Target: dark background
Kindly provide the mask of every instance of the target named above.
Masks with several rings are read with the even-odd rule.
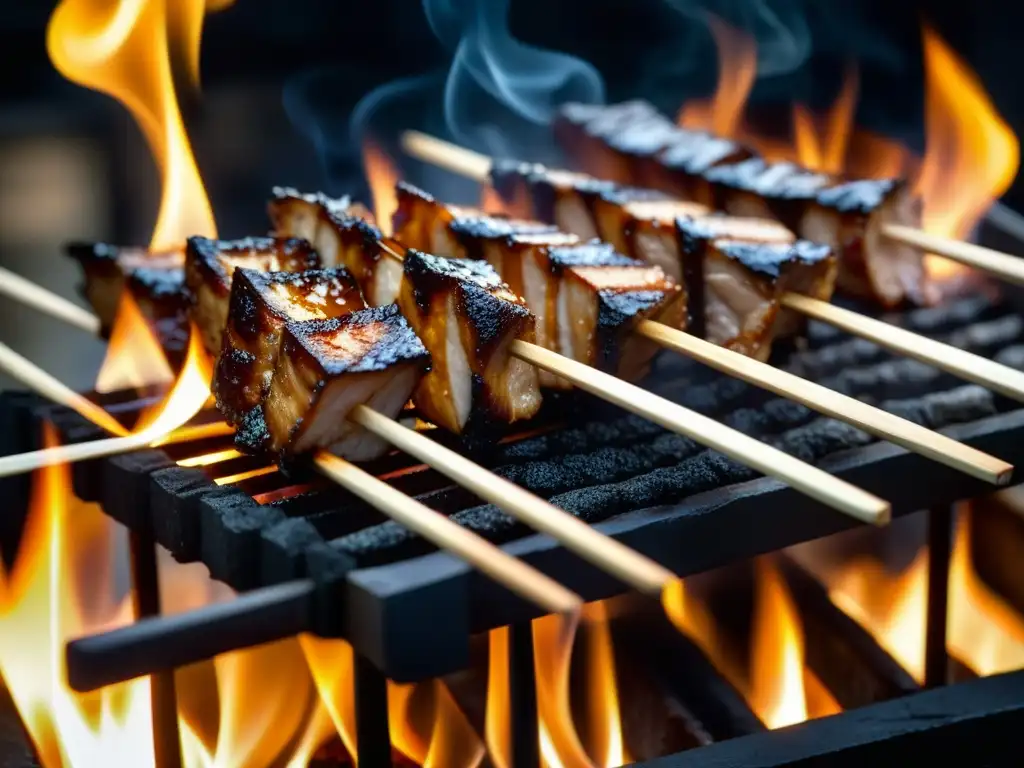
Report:
[[[202,46],[202,96],[185,104],[186,119],[222,236],[232,237],[266,230],[264,203],[272,183],[365,195],[349,124],[352,109],[366,93],[389,81],[437,72],[437,77],[367,120],[368,128],[387,140],[398,128],[414,126],[442,132],[441,82],[455,43],[438,41],[418,0],[287,0],[237,0],[232,7],[207,17]],[[698,13],[703,6],[752,31],[765,42],[766,67],[783,71],[758,80],[753,99],[756,104],[789,104],[795,99],[826,107],[835,95],[844,66],[853,59],[861,64],[860,124],[919,143],[923,102],[919,22],[926,17],[977,71],[999,109],[1018,132],[1024,121],[1024,91],[1019,86],[1017,43],[1024,28],[1024,6],[999,0],[943,3],[890,0],[722,0],[706,3],[664,0],[511,0],[510,31],[518,40],[582,57],[600,71],[610,101],[642,96],[673,113],[687,97],[711,94],[717,75],[715,49]],[[0,22],[0,99],[0,263],[71,297],[79,276],[59,251],[69,237],[127,243],[148,243],[159,200],[159,181],[147,149],[127,112],[113,100],[65,81],[49,64],[44,41],[51,2],[6,2]],[[102,356],[103,344],[0,298],[0,338],[77,388],[89,388]],[[455,19],[469,19],[468,2],[447,1]],[[1024,193],[1018,183],[1004,201],[1024,210]]]

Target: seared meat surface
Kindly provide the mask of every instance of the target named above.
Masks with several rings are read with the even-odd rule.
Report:
[[[676,129],[671,139],[663,137],[672,131],[649,114],[653,111],[631,103],[614,107],[566,105],[558,124],[575,126],[570,132],[555,130],[577,167],[596,175],[608,167],[607,154],[616,154],[615,145],[624,141],[610,136],[614,129],[629,135],[654,135],[647,148],[663,143],[661,149],[639,153],[618,152],[621,162],[634,167],[631,173],[616,172],[612,177],[645,184],[735,215],[775,218],[804,238],[831,246],[839,260],[838,286],[846,293],[892,307],[908,302],[928,304],[938,300],[937,288],[929,283],[920,251],[882,236],[882,226],[889,223],[920,227],[920,202],[903,180],[849,180],[814,172],[789,162],[769,163],[736,143],[708,135]],[[604,146],[603,152],[577,152],[581,135]]]
[[[364,404],[389,417],[397,416],[430,363],[427,351],[395,305],[359,310],[336,318],[294,321],[284,325],[278,356],[265,400],[246,414],[236,435],[236,444],[245,451],[264,451],[283,457],[325,447],[347,459],[357,461],[374,459],[388,451],[388,445],[347,419],[354,407]]]
[[[247,412],[262,401],[268,389],[279,351],[281,330],[287,322],[332,318],[367,307],[356,282],[344,268],[313,269],[302,272],[266,272],[240,268],[235,271],[231,291],[227,324],[224,330],[222,351],[218,359],[213,384],[218,408],[230,424],[237,424]]]
[[[687,272],[692,332],[712,342],[761,360],[768,359],[774,337],[794,331],[796,319],[779,308],[779,300],[784,292],[793,291],[824,300],[830,299],[837,271],[836,260],[828,246],[795,240],[791,232],[772,220],[712,216],[696,220],[680,219],[677,223],[680,247],[685,261],[692,268]]]
[[[513,293],[490,264],[484,261],[436,257],[411,248],[405,254],[403,283],[398,301],[403,313],[431,355],[432,367],[419,384],[413,399],[417,406],[429,420],[457,434],[502,423],[510,423],[533,416],[542,404],[536,368],[508,354],[513,340],[535,341],[535,321],[523,299]]]
[[[211,356],[215,358],[221,353],[222,333],[227,322],[232,279],[235,270],[240,267],[263,271],[299,272],[320,266],[319,257],[308,241],[296,238],[253,237],[230,241],[213,240],[203,237],[190,237],[187,242],[185,260],[185,280],[192,319],[202,334],[204,345]]]
[[[189,331],[186,299],[184,293],[184,254],[180,249],[155,254],[141,248],[120,247],[102,243],[70,243],[65,251],[81,265],[84,278],[82,293],[100,320],[102,334],[108,337],[126,288],[173,366],[183,361],[187,345]]]
[[[344,266],[358,281],[368,302],[375,306],[390,304],[396,299],[401,279],[401,264],[388,256],[381,247],[382,234],[376,225],[373,215],[361,204],[351,202],[349,198],[332,199],[320,193],[304,194],[294,189],[275,187],[268,210],[277,235],[282,236],[303,237],[313,243],[326,267]]]
[[[655,350],[653,345],[627,332],[641,318],[659,319],[679,328],[683,318],[684,296],[680,287],[669,280],[661,269],[632,259],[597,241],[584,243],[576,236],[537,222],[489,216],[445,206],[410,185],[400,183],[398,192],[400,216],[396,216],[396,238],[446,256],[480,256],[494,267],[515,294],[522,297],[536,319],[536,344],[590,364],[608,368],[631,380],[642,376]],[[570,384],[546,372],[539,373],[542,386],[568,388]]]
[[[659,267],[646,264],[617,253],[611,245],[595,241],[547,249],[547,269],[553,281],[551,292],[555,297],[553,311],[549,297],[547,317],[549,340],[557,340],[557,351],[578,361],[612,372],[624,379],[635,380],[646,374],[657,348],[655,344],[631,332],[639,321],[647,319],[678,328],[683,324],[684,302],[681,288],[668,279]]]

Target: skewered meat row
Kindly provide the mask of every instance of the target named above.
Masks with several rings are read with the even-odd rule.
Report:
[[[490,263],[516,294],[523,297],[537,319],[535,343],[570,358],[634,381],[644,375],[657,347],[630,331],[641,319],[651,319],[679,328],[683,321],[685,299],[681,288],[668,279],[660,268],[624,256],[609,245],[594,240],[586,241],[537,222],[490,216],[476,210],[444,204],[409,184],[398,182],[394,232],[397,240],[410,247],[452,257],[477,259]],[[546,372],[541,372],[541,385],[566,389],[571,385]]]
[[[663,193],[629,187],[563,171],[551,171],[539,165],[497,161],[492,168],[492,180],[500,198],[508,205],[508,215],[542,219],[580,237],[599,237],[630,257],[654,264],[684,284],[689,333],[763,361],[768,358],[774,338],[798,331],[804,322],[793,313],[780,307],[781,296],[791,291],[827,301],[831,298],[840,267],[831,248],[798,239],[780,222],[770,219],[712,214],[701,204],[673,200]]]
[[[636,101],[609,107],[577,104],[565,105],[555,123],[555,134],[575,166],[602,178],[636,186],[657,188],[687,200],[736,215],[775,218],[806,239],[830,245],[840,258],[839,288],[850,295],[874,300],[889,308],[905,302],[931,303],[937,299],[936,288],[928,283],[920,250],[884,237],[880,229],[889,222],[919,227],[921,213],[920,202],[904,179],[849,180],[808,170],[790,162],[769,163],[738,143],[678,127],[647,103]]]

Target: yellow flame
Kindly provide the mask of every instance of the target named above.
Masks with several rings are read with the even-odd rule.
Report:
[[[174,13],[182,32],[193,36],[196,61],[204,6],[202,0],[121,0],[114,4],[100,0],[62,0],[52,15],[47,30],[47,49],[54,65],[63,76],[83,86],[109,94],[130,110],[141,128],[160,167],[163,181],[161,208],[150,244],[151,250],[166,250],[179,246],[189,234],[216,236],[212,211],[190,147],[175,93],[168,39],[168,13]]]
[[[380,147],[371,140],[366,140],[363,145],[363,157],[364,169],[373,200],[376,223],[383,234],[390,236],[392,229],[392,217],[397,208],[397,198],[395,187],[399,174],[395,164]]]
[[[924,678],[925,627],[927,596],[928,551],[923,548],[907,568],[899,573],[891,573],[873,559],[858,558],[831,568],[811,561],[807,564],[828,584],[831,599],[859,623],[920,683]],[[950,565],[947,640],[950,652],[978,674],[988,675],[1024,667],[1024,619],[984,584],[971,564],[969,515],[959,514]]]
[[[587,633],[589,667],[587,700],[591,742],[588,746],[588,751],[599,768],[617,768],[630,762],[624,743],[621,718],[620,702],[613,646],[609,624],[607,606],[603,601],[586,605],[583,616],[588,620]]]
[[[757,51],[755,39],[747,33],[729,25],[715,16],[708,16],[708,23],[717,46],[719,69],[718,84],[714,96],[709,100],[693,101],[684,105],[677,118],[679,125],[686,128],[707,130],[717,135],[728,138],[737,138],[742,126],[745,107],[757,74]]]

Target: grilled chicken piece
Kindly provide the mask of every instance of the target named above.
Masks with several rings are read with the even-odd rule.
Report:
[[[619,251],[637,259],[659,266],[673,281],[683,284],[684,267],[676,233],[675,220],[680,217],[689,218],[703,217],[709,213],[707,208],[699,204],[678,201],[661,197],[655,198],[636,195],[627,190],[622,193],[602,196],[595,204],[594,211],[599,222],[602,239],[611,244]]]
[[[491,265],[484,261],[437,257],[409,248],[404,261],[404,275],[399,301],[402,312],[430,353],[433,366],[417,387],[413,401],[429,420],[457,434],[484,429],[495,423],[510,423],[534,416],[542,403],[536,368],[510,355],[509,346],[514,339],[535,342],[535,321],[524,300],[512,292]]]
[[[550,349],[557,349],[555,337],[550,337],[546,321],[555,298],[554,285],[550,279],[546,249],[554,245],[570,245],[580,242],[577,237],[559,232],[556,226],[484,214],[476,210],[446,205],[414,186],[400,181],[397,187],[398,208],[395,217],[395,237],[412,248],[448,257],[470,257],[487,261],[505,281],[515,295],[523,297],[537,319],[535,326],[536,343]],[[572,384],[545,371],[539,373],[541,386],[569,389]]]
[[[491,185],[505,206],[505,213],[512,217],[535,220],[554,224],[560,229],[588,240],[600,236],[593,206],[599,196],[621,190],[620,184],[596,179],[585,174],[549,169],[541,165],[508,161],[495,161],[491,170]]]
[[[279,351],[281,331],[287,322],[330,318],[367,308],[355,279],[342,267],[330,269],[313,269],[302,272],[265,272],[243,268],[236,269],[232,283],[227,324],[224,330],[222,351],[218,359],[213,385],[218,408],[230,424],[237,424],[246,413],[262,401],[268,389]]]
[[[918,228],[921,223],[921,201],[903,180],[882,179],[842,182],[823,189],[804,213],[798,232],[807,239],[828,244],[840,255],[839,288],[849,295],[876,301],[889,309],[908,302],[929,305],[941,299],[938,287],[929,279],[921,250],[882,236],[882,227],[887,224],[900,224]]]
[[[82,293],[100,320],[102,335],[108,336],[113,326],[123,291],[127,288],[173,366],[184,360],[188,337],[187,303],[184,293],[184,253],[178,250],[153,254],[142,248],[120,247],[101,243],[71,243],[65,251],[81,265],[84,277]]]
[[[401,263],[390,257],[381,247],[382,234],[376,225],[373,215],[361,204],[353,203],[347,197],[332,199],[320,193],[304,194],[290,188],[275,187],[268,211],[278,236],[303,237],[313,243],[326,267],[343,266],[356,278],[370,304],[376,306],[393,303],[397,297],[402,273]]]
[[[200,330],[205,348],[214,359],[221,353],[223,330],[227,322],[233,272],[240,267],[264,271],[298,272],[320,266],[319,257],[307,240],[296,238],[253,237],[230,241],[215,240],[197,236],[187,239],[185,262],[185,279],[192,319]]]
[[[265,401],[247,413],[236,434],[236,445],[246,451],[265,451],[282,458],[324,447],[341,456],[355,461],[370,460],[387,452],[388,445],[347,420],[354,407],[363,403],[389,417],[395,417],[407,401],[429,364],[428,352],[402,316],[397,304],[361,310],[326,320],[306,320],[286,323],[282,335],[279,353]]]
[[[586,243],[562,247],[551,247],[546,250],[548,274],[558,282],[548,290],[546,322],[549,343],[557,340],[556,350],[566,356],[613,373],[626,380],[636,380],[644,376],[657,349],[656,345],[630,331],[642,319],[660,322],[675,328],[682,327],[684,308],[682,289],[668,279],[660,268],[628,258],[606,243],[591,241]]]
[[[768,359],[774,338],[797,330],[797,317],[779,309],[779,299],[784,292],[793,291],[826,301],[830,299],[836,278],[837,262],[829,246],[794,240],[793,233],[773,220],[711,216],[700,220],[679,219],[677,223],[680,246],[686,264],[691,265],[687,285],[691,319],[690,332],[712,342],[761,360]]]

